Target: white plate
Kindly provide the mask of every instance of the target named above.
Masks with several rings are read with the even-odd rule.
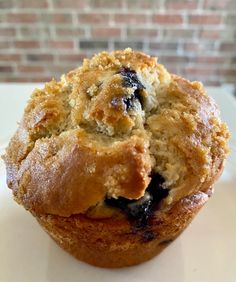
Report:
[[[158,282],[206,282],[210,281],[219,282],[236,282],[236,167],[235,163],[236,157],[236,142],[231,141],[232,153],[226,164],[226,168],[220,180],[215,186],[215,193],[210,201],[200,212],[193,222],[182,235],[158,256],[150,261],[139,266],[115,270],[103,269],[93,267],[78,261],[57,246],[40,227],[31,215],[13,201],[10,190],[5,185],[5,170],[2,160],[0,163],[0,282],[62,282],[89,281],[104,282],[110,281],[135,282]],[[28,97],[27,93],[22,99],[19,95],[10,97],[9,103],[0,94],[0,147],[4,147],[9,135],[15,130],[16,121],[22,112],[23,102]],[[236,110],[236,103],[231,97],[215,96],[222,109],[224,119],[228,122],[235,140],[235,124],[234,114]],[[17,88],[26,93],[32,89],[32,85],[23,85]],[[6,116],[12,112],[11,121],[6,123]],[[7,86],[8,90],[12,87],[11,93],[17,92],[15,86]],[[5,104],[1,103],[4,99]]]

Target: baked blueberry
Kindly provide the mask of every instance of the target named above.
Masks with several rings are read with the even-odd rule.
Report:
[[[138,78],[137,75],[136,71],[132,70],[129,68],[122,67],[119,72],[122,76],[124,80],[124,87],[130,88],[143,89],[145,88]]]
[[[119,208],[131,219],[137,219],[141,218],[148,213],[149,209],[151,208],[153,197],[147,192],[146,191],[144,196],[138,200],[131,200],[121,197],[117,199],[112,198],[108,199],[105,201],[107,205],[113,206]]]
[[[153,173],[151,177],[151,180],[147,189],[149,192],[153,197],[153,201],[157,203],[158,203],[163,199],[168,196],[169,191],[166,187],[165,185],[165,181],[163,177],[159,174],[157,173]]]
[[[127,215],[129,219],[136,220],[135,225],[138,229],[139,228],[146,226],[149,218],[155,205],[159,203],[162,199],[168,196],[168,189],[165,188],[164,181],[163,177],[156,172],[152,177],[151,181],[143,197],[137,200],[131,200],[121,197],[117,199],[112,198],[104,200],[107,205],[116,207],[120,209]]]
[[[154,235],[153,231],[149,230],[145,231],[144,232],[142,235],[142,241],[144,242],[148,242],[153,240],[154,238],[155,240],[155,233]]]
[[[137,75],[137,73],[129,68],[122,67],[119,72],[123,78],[124,80],[123,86],[129,88],[134,88],[134,90],[133,94],[129,97],[124,97],[123,100],[126,106],[126,110],[128,111],[134,107],[135,100],[137,99],[140,103],[142,106],[142,98],[140,94],[140,91],[145,88],[138,78]]]

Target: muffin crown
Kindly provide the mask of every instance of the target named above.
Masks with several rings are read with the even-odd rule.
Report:
[[[23,118],[7,149],[5,157],[8,185],[13,191],[17,201],[33,212],[44,214],[53,214],[64,216],[86,212],[93,207],[102,204],[106,198],[117,198],[138,199],[143,196],[151,180],[151,175],[158,174],[165,179],[164,187],[169,190],[169,195],[162,205],[169,205],[188,195],[198,191],[206,191],[220,174],[227,151],[227,142],[229,135],[226,125],[219,120],[219,112],[213,100],[208,97],[201,83],[189,81],[170,73],[154,58],[129,49],[109,53],[103,52],[84,62],[82,66],[63,76],[60,81],[51,80],[43,89],[35,89],[26,107]]]

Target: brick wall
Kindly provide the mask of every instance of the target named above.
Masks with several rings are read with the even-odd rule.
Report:
[[[110,50],[131,47],[159,57],[159,61],[165,64],[170,71],[183,75],[190,79],[199,79],[209,85],[219,85],[223,83],[232,83],[236,85],[236,0],[134,0],[15,0],[0,0],[0,81],[32,82],[49,80],[52,76],[58,78],[61,74],[81,64],[83,58],[101,50]]]

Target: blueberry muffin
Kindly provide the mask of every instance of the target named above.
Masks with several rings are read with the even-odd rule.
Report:
[[[21,122],[7,149],[4,157],[6,165],[8,187],[13,190],[14,199],[32,213],[41,225],[60,246],[82,261],[101,267],[120,267],[138,264],[151,258],[157,254],[181,233],[212,194],[212,186],[221,173],[227,153],[227,144],[229,133],[225,124],[220,121],[218,109],[213,100],[209,98],[200,82],[191,82],[181,77],[171,74],[153,57],[128,49],[109,53],[103,52],[90,59],[85,59],[82,66],[62,76],[60,81],[53,80],[45,85],[44,89],[36,89],[28,102]]]

